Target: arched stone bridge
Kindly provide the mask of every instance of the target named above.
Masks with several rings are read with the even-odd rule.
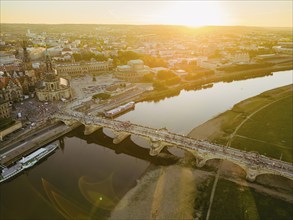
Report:
[[[190,152],[196,157],[196,163],[198,167],[204,166],[207,161],[213,159],[218,159],[227,160],[239,165],[242,169],[246,171],[246,178],[250,181],[254,181],[257,176],[263,174],[268,174],[279,175],[287,178],[293,180],[293,164],[260,155],[255,152],[248,152],[225,146],[217,145],[206,141],[194,139],[186,136],[170,132],[165,129],[156,129],[127,122],[117,121],[119,120],[108,119],[100,117],[86,116],[78,112],[72,112],[74,113],[55,114],[54,119],[62,121],[67,125],[71,125],[78,122],[85,125],[84,135],[88,135],[101,128],[107,128],[113,131],[114,135],[113,143],[117,144],[121,142],[126,138],[132,134],[137,135],[148,140],[151,144],[150,155],[154,156],[160,153],[164,147],[177,147]]]

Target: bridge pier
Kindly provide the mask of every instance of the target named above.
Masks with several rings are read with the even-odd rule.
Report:
[[[151,142],[151,146],[149,154],[152,156],[155,156],[159,154],[163,148],[167,146],[171,146],[170,144],[163,141],[160,141],[150,140]]]
[[[64,138],[62,137],[60,138],[59,139],[59,145],[62,150],[63,150],[65,145],[64,142]]]
[[[200,168],[204,166],[205,165],[207,160],[201,157],[197,156],[196,159],[196,166]]]
[[[116,132],[118,131],[114,132],[116,136],[113,140],[114,145],[115,144],[118,144],[122,142],[124,140],[129,136],[130,136],[130,133],[126,132]]]
[[[96,125],[85,125],[84,135],[89,135],[98,130],[101,128],[102,128],[102,126]]]
[[[246,170],[246,179],[251,182],[254,182],[258,174],[258,170],[257,169],[253,169],[249,168]]]
[[[206,163],[208,159],[211,159],[206,156],[208,155],[202,154],[201,154],[197,151],[191,151],[191,152],[194,156],[196,160],[196,167],[200,167],[199,168],[203,167]]]

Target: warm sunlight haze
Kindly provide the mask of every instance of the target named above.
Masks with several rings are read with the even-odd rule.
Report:
[[[65,219],[114,220],[292,220],[293,206],[293,44],[292,26],[293,0],[71,0],[0,0],[0,208],[0,220],[61,220]]]
[[[225,25],[229,24],[226,18],[226,14],[225,9],[221,6],[220,2],[208,2],[210,1],[202,2],[188,2],[187,5],[185,1],[181,2],[171,2],[164,8],[160,12],[160,16],[156,14],[156,23],[160,24],[179,25],[184,25],[193,27],[211,25]]]
[[[193,26],[191,27],[210,25],[220,25],[224,26],[231,25],[251,26],[292,27],[292,1],[208,1],[15,1],[1,0],[1,23],[29,23],[60,24],[64,23],[73,24],[157,24],[180,25]]]

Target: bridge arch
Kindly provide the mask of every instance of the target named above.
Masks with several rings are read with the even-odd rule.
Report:
[[[256,177],[256,179],[259,179],[265,177],[270,177],[274,178],[278,177],[278,179],[280,178],[285,179],[291,181],[292,181],[292,185],[293,183],[293,178],[291,178],[287,176],[280,174],[282,173],[277,172],[273,173],[274,172],[265,171],[261,171],[261,169]]]
[[[247,174],[247,167],[238,163],[234,162],[233,160],[225,159],[217,157],[213,158],[211,158],[207,160],[205,165],[209,166],[213,166],[214,165],[213,163],[217,162],[219,163],[215,165],[218,166],[219,166],[219,164],[222,160],[224,163],[223,165],[222,163],[222,168],[227,172],[229,172],[238,176],[245,177]]]
[[[103,127],[102,130],[103,133],[107,136],[111,138],[115,138],[115,131],[109,128],[105,127]]]
[[[173,145],[169,145],[171,146],[167,146],[165,147],[167,151],[171,154],[181,158],[185,156],[187,152],[189,153],[191,152],[187,151],[183,148],[177,147]]]
[[[144,136],[132,134],[130,136],[131,141],[138,146],[146,149],[150,149],[151,148],[151,144],[149,138],[148,138]]]

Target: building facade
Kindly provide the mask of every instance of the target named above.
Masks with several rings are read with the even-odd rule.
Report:
[[[231,62],[236,63],[249,63],[250,59],[250,58],[248,53],[238,53],[231,55],[230,53],[227,57]]]
[[[1,100],[0,101],[0,119],[3,118],[10,118],[11,114],[11,108],[9,104],[9,101]]]
[[[110,70],[110,69],[112,66],[112,60],[107,60],[109,61],[97,62],[98,61],[92,62],[85,62],[66,64],[60,64],[55,67],[57,71],[58,75],[63,76],[67,75],[70,76],[77,76],[87,74],[92,74]]]
[[[0,77],[0,100],[4,100],[12,102],[17,102],[22,100],[23,96],[23,92],[22,87],[18,79],[10,77]]]
[[[36,89],[36,94],[39,100],[42,101],[53,101],[69,99],[71,96],[71,91],[69,83],[70,82],[66,79],[58,77],[55,73],[51,72],[53,73],[47,73],[45,76],[44,80],[39,82]]]
[[[150,73],[150,68],[147,66],[145,66],[143,61],[141,60],[131,60],[129,61],[128,61],[127,65],[117,66],[117,70],[115,74],[115,76],[119,79],[125,80],[126,81],[133,82],[141,80],[144,75]]]
[[[60,77],[57,75],[56,71],[53,71],[52,64],[49,56],[46,50],[46,72],[44,75],[44,79],[38,82],[36,88],[36,94],[39,100],[42,101],[56,101],[61,100],[63,101],[67,99],[71,98],[71,90],[70,85],[68,80]]]

